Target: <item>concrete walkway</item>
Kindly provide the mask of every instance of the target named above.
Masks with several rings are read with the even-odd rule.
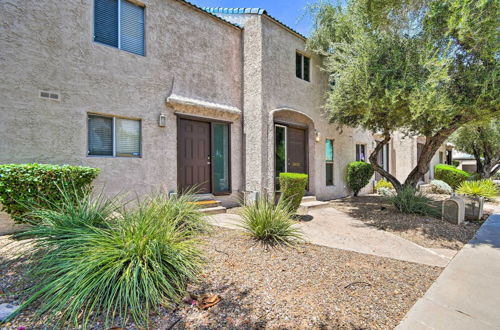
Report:
[[[320,209],[310,210],[309,215],[313,217],[310,221],[298,223],[298,225],[305,235],[306,240],[314,244],[363,253],[434,266],[445,267],[453,256],[453,250],[440,252],[425,248],[391,233],[369,226],[358,220],[334,208],[329,207]],[[211,221],[216,225],[237,229],[237,225],[241,220],[240,216],[233,214],[219,214],[211,217]]]
[[[488,218],[472,240],[459,252],[426,293],[410,310],[397,329],[452,329],[456,330],[467,329],[500,329],[500,214],[494,214]]]

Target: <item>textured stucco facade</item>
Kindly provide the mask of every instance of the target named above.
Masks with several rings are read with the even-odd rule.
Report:
[[[364,144],[368,155],[375,146],[373,135],[360,129],[344,127],[342,132],[324,118],[322,107],[328,86],[327,78],[320,68],[322,58],[305,51],[305,39],[265,14],[220,15],[236,24],[231,24],[182,1],[174,0],[144,0],[140,2],[145,8],[145,56],[140,56],[98,43],[93,41],[93,1],[72,0],[61,2],[50,0],[2,0],[0,4],[0,71],[2,75],[0,113],[0,163],[17,163],[32,162],[94,166],[103,169],[97,183],[110,193],[128,192],[140,195],[152,191],[176,191],[178,183],[177,170],[177,119],[180,114],[206,119],[227,121],[231,124],[231,196],[219,197],[223,200],[235,200],[244,192],[274,192],[274,122],[281,122],[301,125],[307,129],[307,143],[309,191],[320,199],[330,199],[345,196],[349,193],[345,185],[344,175],[347,164],[355,159],[355,144]],[[87,116],[92,113],[110,115],[141,120],[141,158],[87,157]],[[401,181],[417,163],[417,139],[396,135],[390,144],[390,169]],[[334,186],[325,186],[325,139],[334,139]],[[296,51],[311,57],[310,82],[295,76],[295,61]],[[40,89],[60,93],[60,102],[39,98]],[[166,127],[158,127],[159,114],[166,116]]]

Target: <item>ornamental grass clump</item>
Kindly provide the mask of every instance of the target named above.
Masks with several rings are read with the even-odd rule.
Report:
[[[398,191],[396,195],[388,199],[400,212],[408,214],[430,215],[434,216],[438,216],[439,212],[431,205],[432,200],[410,186],[404,186],[401,191]]]
[[[473,181],[463,181],[456,191],[459,194],[467,195],[473,197],[483,197],[492,200],[500,193],[499,189],[497,187],[493,181],[488,179],[483,180]]]
[[[270,199],[260,197],[254,202],[243,207],[241,214],[243,220],[241,226],[249,236],[265,244],[272,245],[285,245],[290,246],[302,240],[302,233],[296,226],[292,218],[294,214],[287,203],[281,200],[276,204]]]
[[[181,199],[162,199],[158,196],[141,203],[135,208],[124,209],[114,200],[106,200],[100,195],[97,199],[85,198],[79,203],[65,203],[52,210],[33,210],[32,215],[39,220],[39,224],[23,233],[17,234],[17,238],[30,238],[33,266],[27,275],[34,285],[26,289],[24,303],[16,313],[33,304],[37,309],[37,316],[57,328],[68,327],[85,328],[98,319],[104,322],[104,328],[119,324],[124,327],[131,318],[140,327],[147,327],[150,312],[157,310],[160,306],[179,301],[185,293],[187,283],[196,280],[202,265],[202,254],[198,247],[198,225],[203,220]],[[188,214],[189,220],[185,219],[184,214]]]

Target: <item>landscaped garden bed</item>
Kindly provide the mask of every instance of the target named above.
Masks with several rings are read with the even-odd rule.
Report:
[[[205,236],[203,249],[208,262],[198,284],[191,285],[187,288],[193,295],[206,294],[215,294],[223,298],[218,304],[206,310],[201,310],[195,306],[182,303],[172,310],[162,309],[160,314],[152,315],[150,327],[165,329],[176,323],[173,329],[192,328],[256,328],[260,327],[319,328],[323,326],[346,328],[394,328],[417,299],[421,297],[441,272],[441,268],[428,266],[307,244],[300,245],[295,248],[266,248],[238,231],[219,228],[214,228],[212,232]],[[19,288],[15,286],[16,280],[22,278],[23,268],[12,265],[8,268],[2,267],[0,272],[0,289],[4,291],[0,298],[0,303],[11,302]],[[24,326],[29,329],[35,326],[32,309],[28,309],[12,322],[12,327]],[[90,327],[103,328],[98,322]],[[5,236],[2,241],[9,239]]]
[[[355,218],[377,228],[391,232],[422,246],[430,248],[444,248],[458,250],[472,238],[481,225],[481,222],[469,222],[460,226],[449,223],[437,217],[412,214],[405,214],[397,211],[393,205],[388,201],[386,197],[380,196],[370,195],[368,196],[350,197],[334,201],[330,204],[335,208],[346,213]],[[437,201],[450,197],[446,195],[427,195],[432,199]]]

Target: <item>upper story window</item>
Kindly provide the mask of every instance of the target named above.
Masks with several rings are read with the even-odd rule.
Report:
[[[363,144],[356,144],[356,161],[366,161],[366,146]]]
[[[126,157],[141,157],[141,121],[137,120],[113,117],[109,116],[92,115],[88,114],[88,155],[93,156]]]
[[[139,55],[144,55],[145,46],[144,37],[144,7],[135,4],[125,0],[94,0],[94,41],[115,47]]]
[[[310,81],[310,58],[304,55],[297,52],[296,53],[296,76],[301,79],[308,81]]]

